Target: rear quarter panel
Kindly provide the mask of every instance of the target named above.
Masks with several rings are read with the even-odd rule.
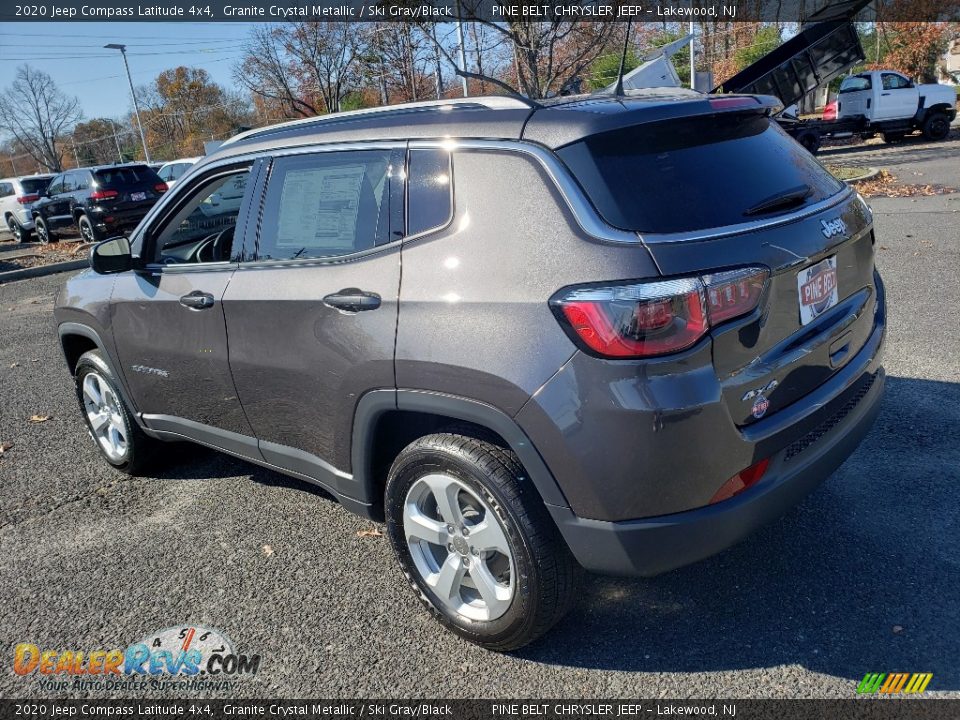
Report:
[[[577,351],[547,306],[550,297],[564,286],[587,282],[656,276],[656,268],[642,244],[608,244],[589,237],[579,226],[555,184],[536,158],[500,150],[460,149],[453,154],[455,205],[453,221],[444,229],[404,244],[396,355],[397,387],[443,392],[488,403],[512,416]]]

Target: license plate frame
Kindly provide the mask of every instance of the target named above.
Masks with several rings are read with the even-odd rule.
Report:
[[[148,194],[144,191],[139,192],[132,192],[130,197],[132,201],[141,201],[146,200]]]
[[[837,260],[835,254],[801,270],[797,274],[797,288],[801,327],[807,325],[839,303],[839,286],[837,274]]]

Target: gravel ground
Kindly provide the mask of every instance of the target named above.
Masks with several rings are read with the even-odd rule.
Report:
[[[933,672],[930,689],[960,697],[957,650],[960,645],[960,515],[957,500],[960,460],[960,328],[955,311],[960,304],[960,195],[875,200],[880,266],[888,286],[890,326],[886,357],[889,381],[881,416],[860,449],[811,497],[781,520],[717,557],[652,580],[591,579],[577,609],[546,638],[513,656],[488,653],[445,633],[423,611],[399,576],[384,537],[358,537],[358,531],[371,527],[308,486],[223,455],[189,446],[170,446],[170,464],[158,477],[128,479],[101,463],[84,429],[53,334],[50,308],[63,275],[0,285],[0,441],[14,444],[0,459],[0,588],[0,697],[80,696],[84,693],[50,691],[12,673],[12,648],[21,641],[58,649],[123,648],[155,629],[197,623],[224,631],[242,653],[262,655],[260,671],[228,693],[210,691],[209,696],[352,697],[850,697],[865,672]],[[948,175],[940,155],[926,171]],[[955,153],[951,178],[937,181],[960,186]],[[28,423],[31,415],[50,415],[46,422]]]

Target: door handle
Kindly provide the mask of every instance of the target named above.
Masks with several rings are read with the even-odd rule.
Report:
[[[888,96],[891,94],[888,92],[883,92],[885,93],[881,93],[881,96]]]
[[[354,288],[347,288],[333,294],[328,295],[323,298],[324,305],[344,312],[353,313],[380,308],[381,300],[379,295]]]
[[[180,304],[188,308],[197,310],[209,308],[213,306],[215,302],[213,295],[198,290],[183,296],[179,299]]]

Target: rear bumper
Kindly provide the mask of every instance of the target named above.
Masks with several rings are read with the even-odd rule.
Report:
[[[145,207],[138,207],[133,209],[115,210],[100,207],[92,208],[87,213],[99,231],[110,232],[133,228],[137,226],[149,210],[150,206]]]
[[[885,379],[883,368],[863,379],[871,385],[862,398],[850,397],[834,412],[844,412],[844,406],[854,400],[854,406],[841,420],[823,434],[816,428],[775,457],[764,479],[755,487],[722,503],[672,515],[633,521],[607,522],[578,518],[568,508],[548,507],[571,551],[585,569],[604,574],[639,576],[656,575],[710,556],[732,545],[762,526],[779,517],[798,503],[841,465],[868,432],[879,411]],[[827,418],[820,427],[829,424],[832,418]]]

